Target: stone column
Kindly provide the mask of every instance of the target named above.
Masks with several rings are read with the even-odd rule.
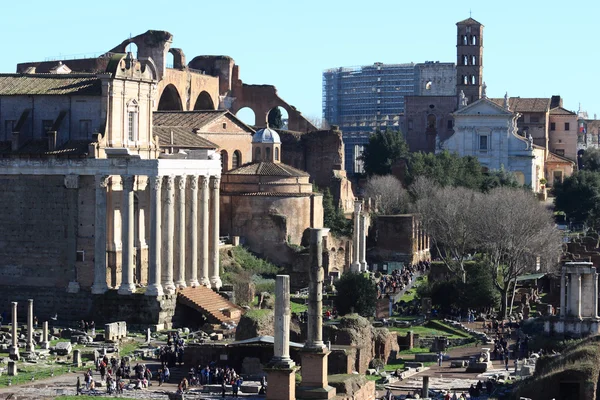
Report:
[[[178,198],[178,257],[178,275],[176,285],[179,288],[186,288],[186,265],[185,260],[186,238],[185,232],[186,226],[185,210],[186,196],[186,176],[182,175],[177,178]]]
[[[368,270],[366,259],[366,248],[367,226],[367,219],[365,214],[361,212],[360,221],[360,261],[359,259],[360,265],[360,272],[364,272]]]
[[[564,270],[564,268],[561,272],[561,278],[560,299],[560,317],[562,318],[566,317],[567,313],[566,296],[566,274]]]
[[[149,263],[148,286],[144,295],[153,296],[163,296],[161,280],[161,197],[162,177],[158,176],[149,177],[150,193],[150,223],[149,254]]]
[[[429,398],[429,376],[423,376],[423,383],[421,397],[424,398]]]
[[[78,199],[79,179],[79,175],[65,175],[64,180],[64,185],[67,190],[67,222],[67,253],[66,260],[68,267],[70,277],[67,289],[67,293],[78,293],[80,289],[80,286],[78,282],[76,260],[77,262],[77,251],[78,221],[78,207],[79,203]]]
[[[208,287],[211,286],[209,278],[209,187],[209,176],[201,176],[201,204],[202,208],[200,224],[200,229],[202,234],[201,263],[201,284]]]
[[[290,309],[290,279],[288,275],[276,275],[275,311],[274,332],[274,355],[269,365],[273,368],[292,368],[295,364],[291,359],[289,353],[290,331],[290,322],[291,318]]]
[[[362,206],[362,200],[354,200],[354,221],[353,244],[353,261],[350,267],[352,272],[360,272],[360,262],[359,258],[360,250],[360,217]]]
[[[571,277],[570,288],[571,292],[569,298],[570,296],[570,311],[572,316],[576,318],[581,318],[581,274],[577,273],[571,273]]]
[[[44,321],[43,324],[43,330],[41,346],[44,349],[49,349],[48,332],[48,321]]]
[[[173,269],[174,247],[174,176],[166,176],[166,183],[167,190],[166,197],[166,210],[165,223],[167,227],[166,236],[166,244],[165,248],[166,258],[166,267],[163,271],[163,289],[166,294],[175,294],[176,288],[173,279]]]
[[[33,341],[33,334],[34,326],[33,319],[34,321],[33,303],[33,299],[28,299],[27,331],[26,352],[33,352],[35,349]]]
[[[215,176],[210,178],[211,194],[211,209],[212,241],[211,239],[212,246],[210,260],[211,265],[210,278],[211,288],[218,290],[222,287],[222,282],[220,276],[220,269],[219,248],[220,238],[219,240],[220,229],[219,225],[220,221],[219,204],[220,206],[220,177]]]
[[[109,176],[103,175],[95,175],[95,217],[94,256],[94,282],[90,291],[94,294],[103,294],[109,289],[106,281],[107,277],[107,189]]]
[[[17,310],[18,302],[12,302],[12,330],[11,334],[12,338],[12,341],[9,354],[12,360],[19,360],[18,335],[18,325]]]
[[[131,175],[122,175],[122,185],[123,195],[121,209],[122,227],[121,225],[122,235],[122,279],[121,284],[118,290],[118,294],[127,295],[134,293],[136,289],[133,281],[134,269],[134,221],[135,217],[134,212],[134,189],[135,176]]]
[[[190,205],[190,218],[191,227],[189,233],[190,237],[188,242],[190,247],[190,263],[191,275],[189,283],[189,286],[194,287],[199,286],[198,275],[198,176],[193,174],[190,178],[190,188],[191,192]]]
[[[598,318],[598,273],[593,273],[591,274],[593,281],[593,294],[594,292],[593,299],[593,308],[592,317],[594,318]]]

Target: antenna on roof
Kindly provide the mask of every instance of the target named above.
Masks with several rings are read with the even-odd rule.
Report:
[[[472,12],[470,8],[469,15],[470,13],[470,19],[472,16]]]

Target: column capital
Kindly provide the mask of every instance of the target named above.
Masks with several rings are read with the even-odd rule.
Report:
[[[205,176],[200,176],[200,185],[202,189],[208,189],[209,183],[209,177]]]
[[[193,190],[197,190],[198,188],[198,175],[191,175],[190,178],[190,188]]]
[[[158,191],[160,190],[162,186],[162,182],[163,178],[162,176],[152,176],[148,178],[151,187],[154,191]]]
[[[210,183],[211,189],[215,190],[220,188],[220,182],[221,178],[216,176],[211,176],[210,179]]]
[[[133,175],[122,175],[121,178],[122,180],[123,190],[132,191],[133,191],[135,180],[135,176]]]
[[[177,176],[177,181],[178,189],[181,190],[185,190],[187,177],[186,175],[179,175],[181,176]]]
[[[110,175],[95,175],[95,182],[97,187],[100,188],[106,189],[108,187]]]

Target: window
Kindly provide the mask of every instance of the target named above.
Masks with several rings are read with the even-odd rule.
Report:
[[[553,179],[554,183],[562,183],[563,181],[563,171],[555,171],[557,170],[553,171]]]
[[[468,65],[468,58],[465,54],[465,56],[463,56],[463,65]]]
[[[560,156],[564,156],[565,153],[564,149],[555,149],[555,153]]]
[[[432,114],[429,114],[427,118],[427,129],[436,129],[436,116]]]
[[[477,65],[477,61],[476,56],[471,56],[471,65],[475,65],[473,66]]]
[[[265,149],[265,157],[266,161],[271,161],[271,149],[272,148],[268,147],[266,148]]]
[[[468,36],[466,35],[464,35],[463,40],[463,45],[467,45],[468,43]]]
[[[259,148],[256,148],[255,153],[255,159],[258,163],[259,162],[261,161],[261,148],[257,147]]]
[[[473,74],[471,77],[471,84],[474,85],[476,84],[476,78]]]
[[[479,150],[482,151],[487,151],[488,149],[488,136],[486,135],[480,135],[479,138]]]
[[[565,129],[563,130],[568,131],[570,130],[570,123],[566,122],[565,123]]]
[[[471,38],[471,44],[473,45],[477,45],[477,36],[473,35]]]
[[[235,150],[232,157],[232,167],[233,169],[237,168],[241,165],[242,161],[241,153],[239,150]]]
[[[468,78],[465,74],[463,77],[463,83],[464,85],[468,85]]]
[[[225,122],[222,123],[222,128],[225,129],[227,129],[227,123]]]
[[[127,106],[127,131],[128,135],[127,139],[131,142],[138,140],[138,106],[136,100],[131,100]]]
[[[80,120],[79,123],[79,137],[82,138],[86,138],[90,137],[91,131],[91,120]]]
[[[413,121],[414,120],[410,119],[408,121],[408,129],[413,129]]]
[[[556,129],[556,124],[555,122],[551,122],[550,125],[550,129],[551,131],[555,131]]]
[[[42,137],[45,137],[49,130],[50,131],[52,129],[53,125],[53,120],[42,120]]]
[[[274,151],[274,153],[275,161],[279,161],[279,149],[277,146]]]

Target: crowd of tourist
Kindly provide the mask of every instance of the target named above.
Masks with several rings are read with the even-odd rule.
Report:
[[[377,298],[381,298],[387,294],[394,294],[405,289],[406,287],[410,285],[413,280],[418,276],[425,273],[430,267],[430,261],[421,261],[416,264],[409,265],[400,270],[395,270],[390,274],[382,275],[377,284]]]

